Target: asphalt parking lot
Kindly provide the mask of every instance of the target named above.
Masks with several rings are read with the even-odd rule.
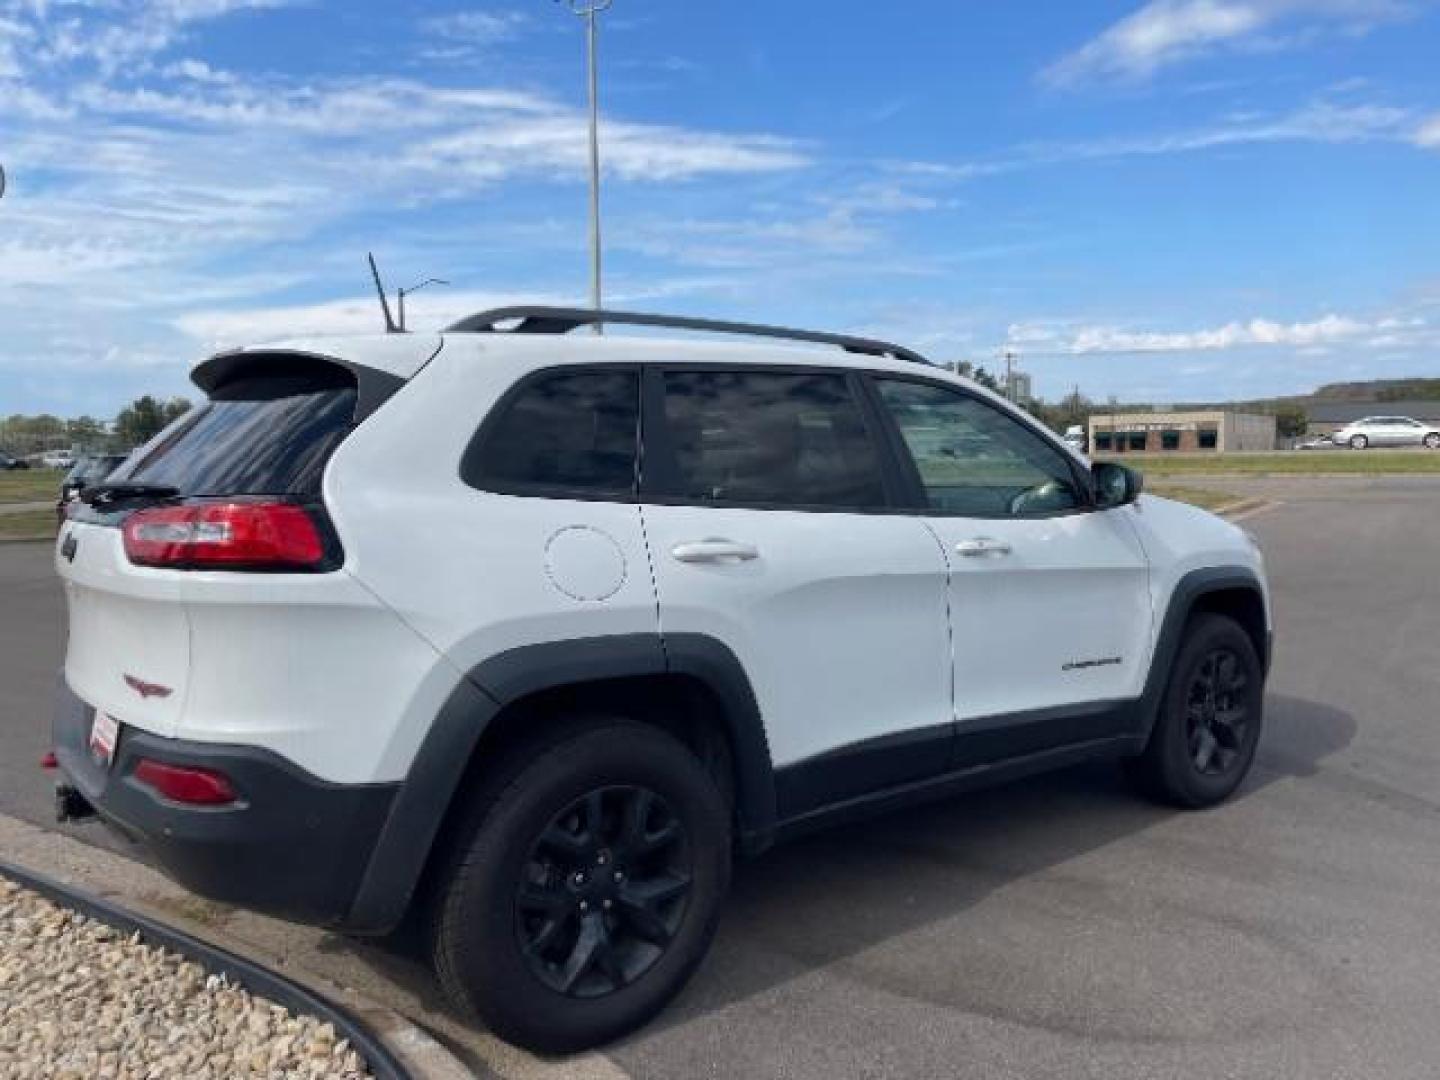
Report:
[[[1172,813],[1134,800],[1109,766],[1089,767],[897,815],[786,846],[740,869],[713,954],[682,998],[645,1031],[606,1052],[612,1064],[636,1077],[1199,1077],[1412,1078],[1440,1073],[1440,476],[1341,480],[1225,481],[1226,488],[1280,500],[1246,522],[1266,550],[1277,609],[1277,648],[1258,767],[1236,801],[1207,814]],[[34,767],[46,744],[50,690],[63,647],[63,609],[44,546],[0,546],[0,813],[49,822],[49,780]],[[323,950],[358,968],[414,981],[414,967],[376,948],[320,934]]]

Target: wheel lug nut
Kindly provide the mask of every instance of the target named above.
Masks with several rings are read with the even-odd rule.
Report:
[[[589,911],[589,905],[587,901],[582,900],[579,904],[579,908],[580,912],[585,913]]]
[[[617,871],[613,875],[613,881],[617,884],[623,883],[624,879],[624,875],[623,872]]]
[[[612,901],[606,898],[602,903],[603,909],[609,911],[612,907]]]

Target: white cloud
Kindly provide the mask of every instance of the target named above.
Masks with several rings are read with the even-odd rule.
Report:
[[[420,26],[425,32],[444,39],[469,45],[487,46],[513,38],[529,21],[525,15],[519,12],[508,12],[498,13],[475,11],[464,11],[423,19]]]
[[[1339,105],[1320,100],[1292,112],[1280,114],[1246,114],[1179,131],[1107,137],[1078,141],[1033,143],[1016,147],[1007,155],[987,160],[954,163],[904,162],[891,165],[893,172],[941,180],[964,181],[1070,162],[1197,152],[1215,148],[1282,143],[1340,144],[1378,141],[1440,145],[1440,114],[1418,128],[1415,111],[1393,106],[1360,104]]]
[[[1268,346],[1314,347],[1343,342],[1356,343],[1390,329],[1380,323],[1332,313],[1310,322],[1285,323],[1262,318],[1231,322],[1218,327],[1180,332],[1137,331],[1106,325],[1067,326],[1041,323],[1018,323],[1009,328],[1009,343],[1036,351],[1075,355],[1118,353],[1157,353],[1209,351]]]
[[[1423,148],[1440,148],[1440,112],[1424,120],[1416,131],[1414,137],[1414,143]]]
[[[1095,79],[1147,79],[1162,68],[1218,50],[1244,48],[1267,51],[1302,44],[1327,30],[1356,34],[1406,14],[1411,7],[1400,0],[1153,0],[1043,71],[1042,78],[1059,86]]]
[[[12,15],[26,27],[30,39],[26,53],[38,67],[53,67],[90,62],[106,77],[128,68],[140,67],[179,41],[194,24],[240,12],[272,9],[291,5],[299,0],[112,0],[98,4],[74,3],[53,5],[43,3],[10,5]]]
[[[220,85],[233,85],[237,78],[231,73],[214,69],[203,61],[187,58],[167,64],[162,70],[163,75],[173,78],[189,80],[200,83]]]
[[[588,162],[587,121],[579,112],[557,110],[549,115],[503,118],[414,144],[400,159],[402,165],[412,170],[485,183],[519,171],[580,174]],[[791,142],[766,136],[725,135],[657,125],[613,120],[603,121],[603,169],[628,180],[669,181],[704,175],[782,171],[801,167],[809,161]]]

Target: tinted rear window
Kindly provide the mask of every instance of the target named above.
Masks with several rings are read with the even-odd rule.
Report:
[[[278,495],[318,497],[324,467],[333,451],[352,429],[357,397],[354,379],[342,368],[324,364],[307,371],[282,376],[239,378],[218,387],[208,402],[177,423],[174,432],[126,472],[125,479],[175,487],[186,496]]]
[[[518,389],[483,428],[467,451],[461,466],[462,479],[478,488],[506,493],[631,500],[635,494],[639,406],[638,372],[624,369],[583,369],[544,374]]]

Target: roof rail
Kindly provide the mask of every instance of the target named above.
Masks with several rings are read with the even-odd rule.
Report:
[[[758,324],[677,316],[603,310],[536,306],[517,306],[494,309],[469,316],[446,328],[444,333],[485,332],[502,332],[528,334],[564,334],[583,326],[622,324],[775,338],[837,346],[851,353],[875,356],[889,356],[898,360],[927,364],[931,363],[917,352],[895,344],[866,338]],[[503,332],[500,323],[515,322],[514,326]]]

